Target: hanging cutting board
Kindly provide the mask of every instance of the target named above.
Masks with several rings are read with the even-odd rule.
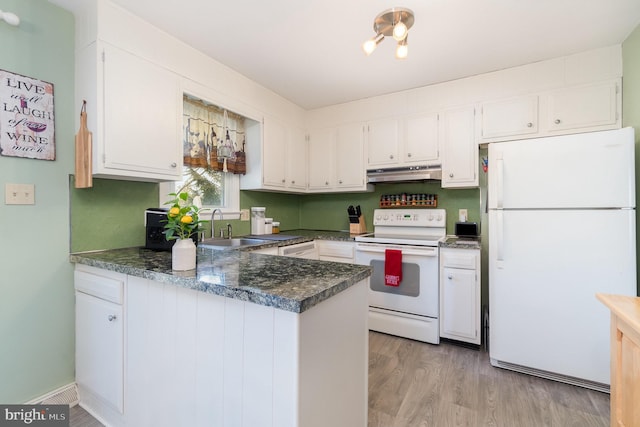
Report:
[[[92,187],[92,134],[87,127],[86,101],[83,101],[80,117],[80,127],[75,139],[75,188],[87,188]]]

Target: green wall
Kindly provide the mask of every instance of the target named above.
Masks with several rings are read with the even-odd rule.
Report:
[[[35,185],[35,205],[6,205],[0,201],[0,268],[2,276],[0,282],[0,403],[23,403],[74,381],[74,303],[72,265],[68,262],[69,244],[69,206],[68,177],[74,166],[74,118],[79,109],[73,105],[74,75],[74,22],[72,14],[44,0],[0,0],[0,10],[16,13],[22,19],[19,28],[0,23],[0,69],[47,81],[54,85],[54,100],[56,160],[50,161],[0,156],[0,181],[3,195],[5,183],[27,183]]]
[[[75,252],[102,249],[107,249],[138,246],[143,246],[145,242],[144,213],[146,208],[159,206],[158,183],[136,182],[102,179],[93,179],[93,188],[75,189],[73,183],[73,177],[70,177],[71,223],[71,251]]]
[[[447,208],[447,232],[453,235],[454,225],[458,218],[458,208],[467,208],[469,221],[480,222],[479,205],[479,189],[442,189],[439,182],[379,184],[374,186],[374,191],[369,193],[346,193],[309,195],[301,196],[300,219],[301,228],[333,230],[349,230],[349,224],[346,211],[349,205],[360,205],[369,231],[373,231],[373,210],[379,206],[380,196],[384,194],[415,193],[438,194],[438,208]]]
[[[628,37],[623,43],[622,47],[623,63],[623,127],[631,126],[635,128],[636,146],[635,154],[636,158],[635,166],[636,170],[636,222],[637,226],[636,235],[636,241],[640,243],[640,222],[638,216],[638,209],[640,196],[640,104],[640,24]],[[640,258],[637,263],[638,273],[637,277],[640,277]],[[637,249],[637,256],[640,256],[640,250]],[[640,284],[638,287],[638,295],[640,295]]]

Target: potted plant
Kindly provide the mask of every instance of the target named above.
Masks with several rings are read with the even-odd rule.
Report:
[[[199,208],[188,202],[189,196],[185,191],[180,193],[169,193],[174,199],[164,204],[172,205],[167,214],[167,222],[164,228],[164,233],[167,240],[177,240],[172,249],[172,269],[180,271],[196,269],[196,247],[192,237],[198,233],[200,224],[206,222],[199,219]]]

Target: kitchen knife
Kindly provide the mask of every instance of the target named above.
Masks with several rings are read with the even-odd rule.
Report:
[[[356,209],[351,205],[350,205],[347,210],[349,218],[349,222],[352,223],[358,223],[359,221],[358,217],[356,214]]]

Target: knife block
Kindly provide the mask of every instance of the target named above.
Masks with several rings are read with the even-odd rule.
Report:
[[[365,215],[361,214],[358,219],[359,219],[359,223],[350,223],[350,234],[362,234],[366,232],[366,228],[364,216]]]

